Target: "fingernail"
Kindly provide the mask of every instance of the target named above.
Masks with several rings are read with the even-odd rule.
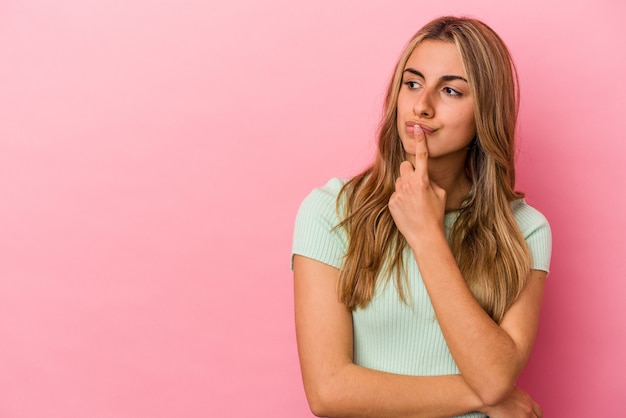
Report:
[[[422,133],[422,129],[421,126],[416,124],[415,126],[414,124],[414,134],[420,134]]]

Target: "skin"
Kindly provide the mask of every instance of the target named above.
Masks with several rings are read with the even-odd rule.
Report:
[[[498,325],[483,311],[467,287],[448,246],[443,229],[445,209],[457,207],[471,187],[464,171],[466,148],[476,132],[473,120],[474,105],[466,82],[458,78],[450,80],[449,75],[466,78],[458,51],[449,44],[435,41],[427,41],[419,44],[405,67],[417,70],[420,76],[409,72],[398,98],[398,126],[407,157],[388,205],[394,220],[413,251],[448,346],[462,375],[434,376],[409,376],[390,374],[361,367],[353,363],[353,337],[351,312],[337,299],[338,269],[302,256],[294,255],[294,277],[296,332],[304,386],[311,410],[318,416],[343,417],[448,417],[478,410],[493,418],[542,417],[541,409],[526,393],[513,384],[527,362],[536,333],[545,272],[533,271],[526,287]],[[406,120],[423,122],[428,130],[426,136],[421,128],[406,128]],[[464,92],[462,96],[450,96],[452,86]]]
[[[468,146],[475,136],[474,102],[467,79],[468,78],[455,45],[439,41],[424,41],[413,51],[406,64],[397,103],[397,123],[398,131],[404,147],[407,161],[414,164],[417,144],[412,125],[418,123],[423,126],[428,142],[429,168],[437,183],[452,192],[447,202],[452,209],[458,207],[471,188],[471,183],[465,173],[465,160]]]

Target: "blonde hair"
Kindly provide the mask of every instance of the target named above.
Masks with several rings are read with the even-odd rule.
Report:
[[[483,308],[496,322],[500,322],[504,314],[521,292],[530,271],[530,253],[512,213],[510,202],[524,196],[515,190],[515,169],[514,165],[515,131],[518,109],[517,78],[515,68],[505,44],[493,30],[480,21],[469,18],[442,17],[427,24],[412,37],[401,55],[388,88],[378,138],[378,150],[373,164],[344,185],[337,200],[338,210],[343,211],[340,226],[346,229],[349,237],[348,249],[338,284],[340,299],[351,309],[367,306],[372,298],[378,277],[396,275],[396,286],[403,301],[407,302],[406,277],[402,254],[407,242],[395,225],[387,206],[389,199],[395,188],[395,181],[405,154],[397,128],[397,101],[406,62],[417,45],[424,40],[436,40],[455,44],[459,51],[467,74],[475,109],[476,135],[468,152],[466,165],[474,190],[464,202],[451,232],[450,246],[460,269],[470,289]]]

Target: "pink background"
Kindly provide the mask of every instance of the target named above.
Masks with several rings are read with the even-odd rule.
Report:
[[[79,1],[5,0],[0,5],[0,417],[309,417],[301,384],[294,337],[292,281],[289,263],[293,218],[303,196],[330,177],[352,175],[370,160],[383,92],[394,63],[405,42],[423,23],[440,14],[470,14],[486,21],[503,36],[516,58],[522,83],[521,134],[518,186],[551,221],[554,237],[553,261],[536,349],[520,384],[542,404],[547,417],[580,416],[613,417],[626,415],[626,311],[625,226],[625,144],[626,4],[620,0],[528,0],[513,8],[498,0],[449,0],[445,2],[241,0],[233,2],[194,0]]]

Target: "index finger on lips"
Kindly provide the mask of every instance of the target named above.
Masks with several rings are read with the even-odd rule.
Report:
[[[425,134],[422,129],[419,125],[414,125],[414,137],[416,141],[415,146],[415,172],[424,178],[428,178],[428,151]]]

